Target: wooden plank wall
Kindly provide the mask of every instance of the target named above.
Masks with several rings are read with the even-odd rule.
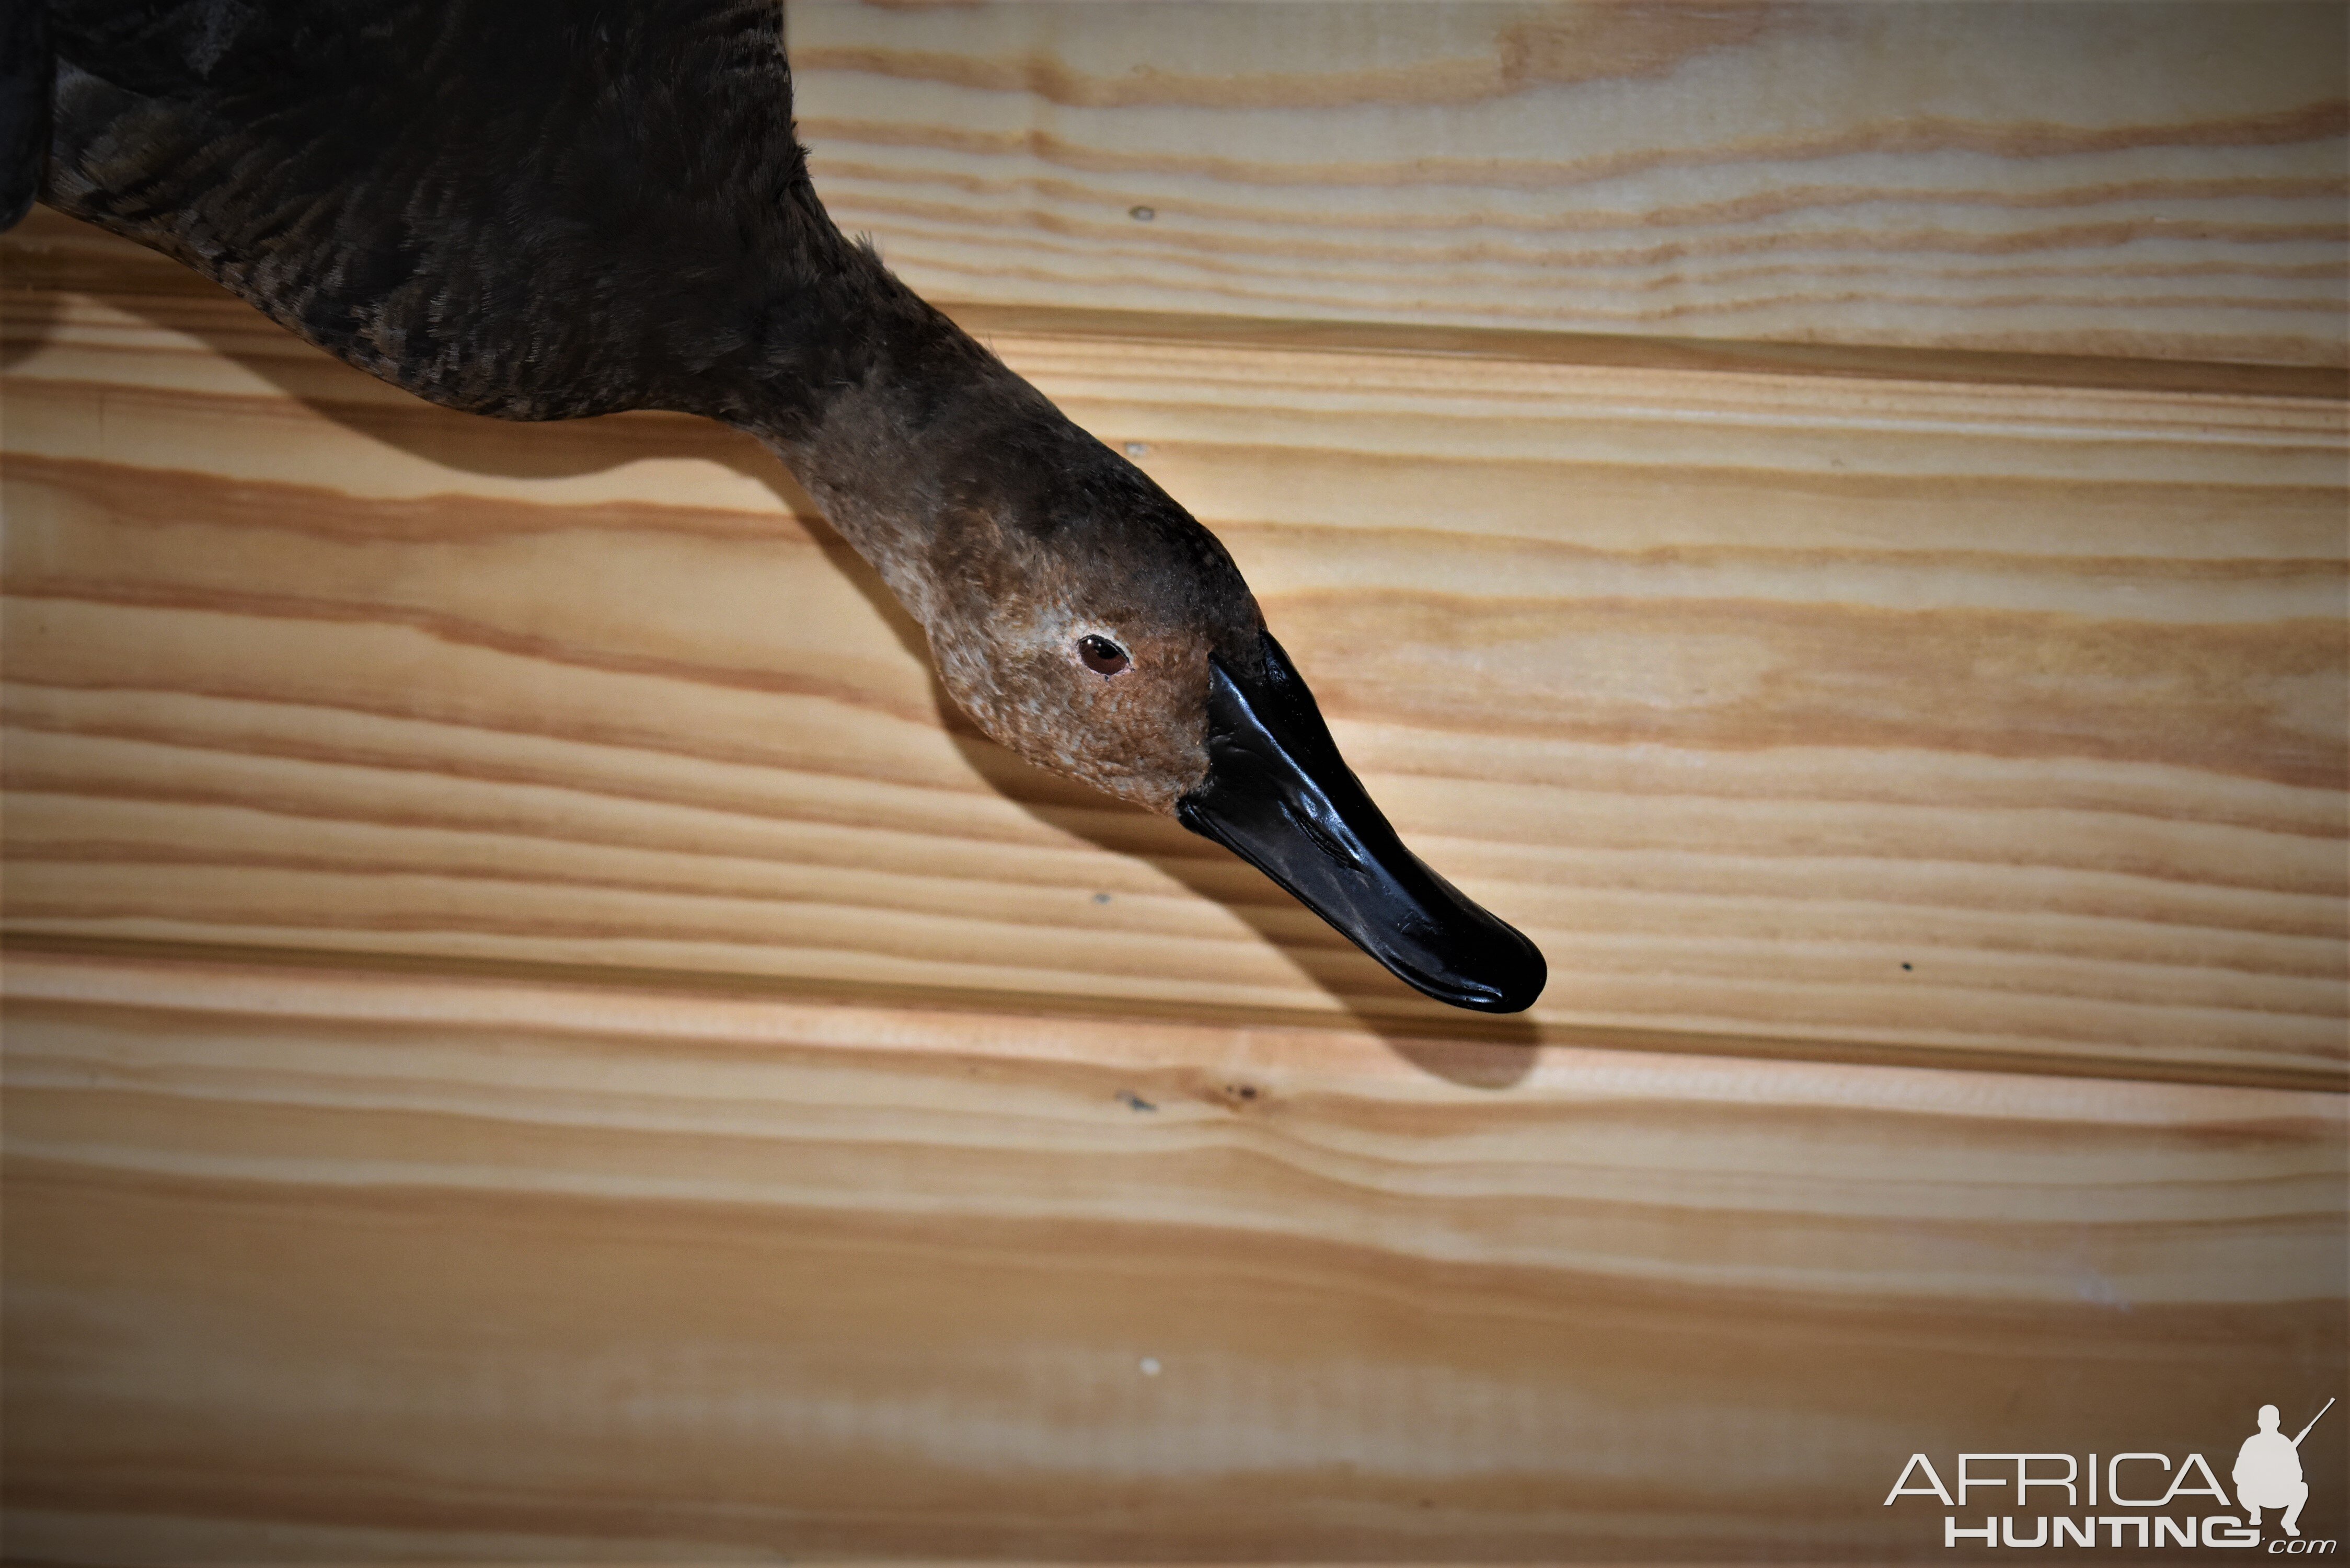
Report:
[[[1423,1046],[1412,1060],[1361,1031],[1083,1023],[618,988],[402,978],[115,958],[15,960],[9,1045],[10,1551],[57,1559],[867,1555],[1161,1561],[1884,1561],[1940,1554],[1941,1508],[1880,1504],[1912,1451],[2202,1451],[2225,1467],[2263,1399],[2305,1414],[2340,1384],[2342,1120],[2335,1095],[1628,1053]],[[2313,1536],[2343,1517],[2339,1431],[2308,1439]]]
[[[1534,5],[1073,3],[961,6],[794,4],[790,15],[801,129],[827,204],[928,292],[974,301],[1715,338],[2343,365],[2345,8],[2337,4],[2211,3]]]
[[[1428,857],[1544,942],[1553,988],[1526,1020],[1482,1021],[1423,1004],[1228,857],[1009,759],[944,705],[910,625],[762,452],[718,428],[660,416],[515,427],[433,410],[332,363],[171,264],[41,211],[0,244],[5,322],[5,1543],[17,1561],[951,1557],[1082,1560],[1871,1561],[1944,1555],[1939,1506],[1880,1502],[1912,1451],[2231,1452],[2265,1401],[2297,1423],[2345,1384],[2349,701],[2343,343],[2340,7],[1267,7],[1177,28],[1165,7],[793,8],[818,189],[1087,427],[1124,448],[1231,544],[1371,788]],[[2305,1445],[2315,1537],[2349,1524],[2339,1411]],[[1609,212],[1659,247],[1609,273]],[[2078,59],[2056,129],[2054,37]]]
[[[1530,1021],[1490,1026],[1487,1038],[1773,1043],[1814,1054],[1996,1061],[2331,1085],[2343,1064],[2341,405],[2324,400],[1748,374],[1028,333],[994,332],[996,347],[1092,428],[1125,444],[1232,545],[1377,796],[1435,864],[1544,943],[1555,979]],[[18,249],[64,303],[12,374],[13,916],[23,932],[679,971],[995,997],[1461,1030],[1477,1023],[1415,997],[1240,862],[1186,833],[1026,769],[951,716],[912,627],[754,445],[712,425],[660,418],[514,429],[435,411],[272,332],[239,304],[127,248],[44,216]],[[151,294],[67,294],[68,275]]]

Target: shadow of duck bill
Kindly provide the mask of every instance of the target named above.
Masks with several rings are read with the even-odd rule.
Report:
[[[1409,851],[1340,755],[1313,697],[1276,641],[1264,634],[1262,676],[1235,671],[1220,657],[1212,660],[1209,701],[1209,773],[1178,805],[1178,818],[1192,831],[1224,845],[1263,871],[1399,977],[1425,994],[1456,1006],[1496,1013],[1522,1012],[1538,998],[1547,979],[1544,955],[1523,934],[1467,898]]]

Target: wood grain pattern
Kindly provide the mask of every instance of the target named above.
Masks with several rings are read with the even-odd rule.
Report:
[[[2338,403],[2292,398],[1887,380],[1004,333],[996,346],[1092,430],[1122,443],[1231,544],[1373,791],[1432,862],[1543,941],[1555,978],[1538,1012],[1490,1036],[1975,1062],[2334,1086],[2345,1063],[2345,434]],[[16,939],[220,944],[667,972],[1174,1017],[1274,1018],[1460,1032],[1239,863],[1177,829],[1026,770],[944,711],[910,626],[760,452],[716,427],[652,417],[522,428],[436,411],[337,366],[157,259],[50,218],[9,241],[15,354],[7,388],[8,929]]]
[[[1883,344],[2335,365],[2349,358],[2350,190],[2345,180],[2350,47],[2340,5],[2287,4],[1840,5],[854,5],[791,0],[789,17],[801,124],[819,192],[844,226],[874,234],[892,265],[927,294],[969,301],[1848,344]]]
[[[2261,1398],[2300,1401],[2344,1385],[2345,1131],[2340,1096],[1568,1050],[1432,1046],[1415,1064],[1365,1031],[1080,1023],[675,992],[36,957],[11,961],[7,1025],[9,1524],[12,1554],[104,1560],[920,1554],[1066,1560],[1744,1560],[1884,1561],[1942,1556],[1939,1508],[1879,1504],[1911,1451],[2226,1451]],[[2344,1428],[2311,1438],[2312,1521],[2342,1517]]]

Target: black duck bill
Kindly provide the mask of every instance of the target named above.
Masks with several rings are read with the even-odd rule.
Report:
[[[1277,642],[1265,633],[1262,676],[1243,676],[1217,656],[1211,663],[1208,775],[1177,805],[1180,821],[1251,862],[1408,984],[1447,1004],[1496,1013],[1522,1012],[1537,999],[1546,981],[1545,960],[1527,937],[1464,896],[1409,850],[1341,757],[1313,697]]]

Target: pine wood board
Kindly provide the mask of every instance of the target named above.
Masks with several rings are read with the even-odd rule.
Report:
[[[2315,399],[1871,379],[1002,333],[996,347],[1093,430],[1129,449],[1232,546],[1376,796],[1430,861],[1543,942],[1555,977],[1537,1012],[1483,1037],[1803,1052],[2334,1086],[2345,1062],[2345,435],[2340,405]],[[656,415],[532,428],[442,412],[345,369],[159,259],[45,214],[8,242],[15,345],[7,382],[7,928],[14,940],[211,944],[747,979],[871,994],[994,996],[1003,1004],[1462,1031],[1477,1024],[1410,994],[1247,867],[1185,832],[1034,772],[972,733],[936,691],[915,629],[754,444],[709,424]]]
[[[1910,1452],[2223,1450],[2262,1401],[2299,1404],[2344,1384],[2345,1102],[2334,1094],[1459,1044],[1409,1058],[1365,1030],[1084,1023],[917,1008],[800,1004],[687,992],[20,954],[5,976],[10,1552],[69,1561],[921,1554],[1065,1560],[1693,1561],[1939,1557],[1941,1509],[1880,1505]],[[2343,1428],[2320,1428],[2309,1453],[2313,1520],[2341,1517]]]
[[[891,265],[929,295],[967,302],[1724,338],[2333,365],[2350,359],[2349,41],[2341,5],[2293,4],[1835,5],[859,5],[790,0],[797,117],[820,194],[843,226],[874,234]]]

